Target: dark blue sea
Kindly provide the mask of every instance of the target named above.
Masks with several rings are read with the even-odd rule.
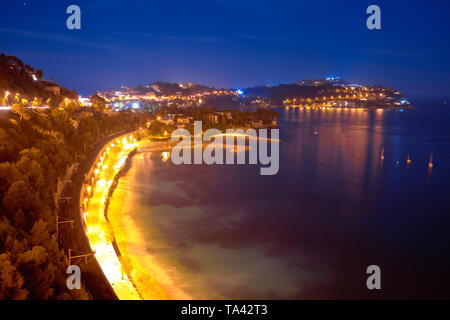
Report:
[[[336,110],[280,109],[280,169],[276,176],[260,176],[258,165],[175,165],[161,152],[141,152],[133,160],[131,169],[118,186],[128,195],[121,214],[133,223],[123,223],[124,232],[138,232],[140,237],[130,237],[128,251],[151,276],[150,264],[157,264],[166,271],[169,280],[160,284],[170,298],[177,298],[176,291],[198,299],[239,299],[266,298],[283,299],[364,298],[450,298],[450,106],[440,101],[416,100],[414,109],[402,111],[348,109]],[[381,290],[368,290],[366,285],[368,265],[378,265],[381,270]]]

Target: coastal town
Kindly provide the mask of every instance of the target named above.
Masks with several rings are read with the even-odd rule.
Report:
[[[232,88],[220,89],[195,83],[179,83],[157,82],[135,87],[122,86],[116,89],[99,91],[88,97],[79,96],[74,90],[67,89],[61,86],[52,78],[45,80],[43,71],[27,65],[15,56],[7,56],[2,53],[0,57],[0,69],[3,75],[0,81],[0,109],[7,110],[20,107],[37,109],[56,108],[64,109],[81,107],[86,108],[103,108],[107,111],[132,110],[142,110],[154,112],[163,108],[175,107],[179,109],[206,108],[216,109],[210,117],[212,123],[219,123],[223,117],[219,112],[224,109],[267,109],[303,107],[308,108],[365,108],[404,109],[411,108],[411,104],[401,91],[380,86],[366,85],[347,82],[338,77],[327,77],[323,79],[300,81],[296,83],[258,86],[241,89]],[[189,121],[186,119],[179,119],[181,123]],[[231,121],[229,114],[224,118]],[[20,75],[18,79],[15,75]]]
[[[104,98],[108,106],[116,109],[145,107],[152,109],[164,106],[176,106],[181,108],[200,107],[219,107],[262,108],[297,107],[364,108],[382,108],[403,109],[412,107],[403,93],[397,90],[379,86],[350,83],[338,77],[328,77],[323,79],[313,80],[306,80],[291,84],[268,85],[243,89],[217,89],[194,83],[183,84],[179,83],[168,83],[158,82],[134,88],[123,86],[116,90],[96,92],[98,96]]]
[[[82,312],[85,317],[117,318],[121,309],[129,315],[168,320],[207,319],[291,319],[306,314],[309,300],[315,316],[332,309],[316,307],[328,301],[393,301],[450,300],[450,147],[450,0],[379,1],[237,1],[223,0],[167,1],[135,0],[24,1],[0,0],[0,50],[0,302],[5,305],[4,317],[32,310],[18,305],[31,303],[39,315],[65,316]],[[423,307],[428,319],[447,310]],[[345,314],[365,318],[347,302]],[[399,313],[418,312],[415,301],[412,309],[398,304]],[[385,317],[387,313],[378,305],[369,311]]]
[[[387,108],[400,110],[411,106],[401,92],[383,87],[350,84],[337,78],[306,81],[285,85],[255,87],[244,89],[217,89],[193,83],[166,83],[160,82],[134,88],[123,87],[114,91],[100,91],[88,97],[79,96],[75,91],[62,87],[53,79],[45,80],[43,71],[25,64],[18,58],[1,54],[0,59],[1,134],[0,155],[0,173],[2,205],[6,216],[0,224],[0,235],[22,235],[21,249],[5,258],[4,263],[21,269],[23,256],[36,260],[36,268],[57,265],[62,268],[47,270],[56,279],[63,279],[64,267],[76,261],[80,263],[86,278],[81,291],[67,292],[62,281],[49,281],[40,287],[32,287],[32,273],[23,273],[27,284],[15,283],[19,287],[9,288],[8,298],[20,298],[131,299],[165,297],[157,286],[142,288],[146,274],[132,269],[124,251],[119,250],[120,240],[113,230],[114,219],[108,220],[107,212],[113,213],[120,205],[108,202],[116,180],[130,154],[140,146],[169,147],[172,131],[183,128],[193,134],[196,121],[201,121],[203,130],[251,129],[278,128],[279,110],[285,108]],[[166,151],[160,154],[165,162],[171,155]],[[6,242],[5,250],[13,250],[13,243]],[[157,270],[165,279],[164,267]],[[182,291],[173,297],[186,297]],[[142,283],[137,290],[136,282]]]

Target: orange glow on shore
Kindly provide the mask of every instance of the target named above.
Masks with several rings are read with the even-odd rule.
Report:
[[[160,299],[190,299],[191,297],[184,293],[176,284],[163,265],[151,259],[146,259],[145,267],[140,264],[132,257],[128,256],[126,248],[120,247],[124,242],[124,237],[136,239],[143,236],[137,233],[122,235],[115,220],[115,214],[120,213],[121,204],[120,195],[111,197],[117,200],[110,200],[108,208],[108,217],[110,221],[106,220],[104,213],[110,190],[116,176],[126,163],[129,153],[141,145],[130,136],[126,139],[122,139],[121,142],[109,147],[103,158],[104,163],[96,177],[97,181],[92,188],[91,196],[82,200],[87,206],[82,216],[86,226],[86,231],[91,247],[100,266],[119,299],[123,300]],[[115,239],[122,256],[119,258],[112,243]],[[171,154],[164,152],[161,157],[169,159]]]
[[[105,275],[113,288],[119,299],[130,300],[142,299],[124,270],[112,244],[112,233],[104,216],[105,205],[111,185],[115,176],[122,167],[125,162],[127,155],[138,145],[135,143],[124,143],[118,145],[116,149],[114,143],[107,149],[108,159],[102,167],[100,164],[105,158],[101,158],[99,163],[101,169],[95,169],[95,174],[98,179],[93,188],[90,186],[87,187],[88,194],[92,194],[89,199],[85,198],[83,202],[88,205],[83,216],[86,226],[88,238],[92,249],[95,253],[95,256]]]

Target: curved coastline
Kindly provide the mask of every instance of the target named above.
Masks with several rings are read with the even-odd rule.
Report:
[[[143,269],[141,264],[136,262],[128,253],[125,239],[127,235],[121,234],[120,219],[119,220],[120,212],[122,206],[121,193],[120,189],[116,190],[119,185],[121,178],[127,175],[132,166],[132,161],[135,155],[140,154],[139,149],[148,152],[158,152],[170,150],[177,142],[168,141],[156,142],[145,139],[137,144],[125,154],[116,159],[120,164],[115,170],[113,175],[109,175],[107,185],[103,196],[97,205],[100,209],[93,211],[99,211],[111,231],[111,236],[108,241],[113,249],[107,254],[114,255],[116,260],[120,262],[120,269],[122,273],[126,275],[125,279],[136,293],[130,297],[122,290],[122,295],[116,289],[116,293],[119,299],[166,299],[172,295],[178,299],[189,299],[188,294],[184,292],[164,270],[164,266],[156,261],[151,262],[151,269],[147,270]],[[100,261],[100,265],[103,269],[111,267]],[[113,282],[109,281],[112,287],[116,288]],[[164,289],[169,288],[170,293]],[[95,165],[90,169],[96,169]],[[98,157],[102,154],[100,151]],[[80,202],[81,206],[84,204]],[[80,212],[81,216],[84,214]]]
[[[130,279],[123,276],[123,269],[116,251],[112,250],[113,245],[111,240],[107,239],[110,237],[107,224],[100,218],[104,215],[105,197],[109,191],[116,172],[120,172],[128,156],[137,146],[132,142],[128,144],[127,139],[133,138],[129,131],[128,133],[115,135],[106,141],[97,151],[97,155],[90,163],[90,167],[84,175],[84,180],[79,190],[79,208],[78,213],[81,221],[84,236],[90,247],[90,251],[95,254],[94,259],[99,266],[104,279],[114,293],[115,297],[108,297],[115,299],[140,299],[135,287],[131,282],[132,288],[130,288]],[[92,295],[96,299],[98,295]]]
[[[147,264],[142,264],[134,255],[129,252],[130,241],[135,243],[142,243],[142,233],[134,226],[131,228],[132,236],[129,228],[126,234],[123,228],[124,224],[128,226],[133,225],[133,221],[128,219],[122,215],[123,207],[129,205],[135,201],[134,197],[130,198],[124,198],[124,192],[123,187],[125,182],[120,179],[125,179],[129,173],[132,175],[134,156],[142,156],[147,152],[164,152],[170,150],[175,143],[171,141],[157,142],[149,140],[143,140],[136,151],[128,157],[121,170],[115,177],[115,183],[111,186],[104,212],[106,218],[109,222],[114,234],[114,247],[117,255],[121,257],[121,261],[125,264],[128,277],[142,298],[146,300],[189,299],[190,297],[179,287],[177,282],[172,278],[167,266],[156,260],[146,260]],[[146,250],[140,247],[139,250]]]
[[[141,142],[123,143],[122,147],[117,148],[121,141],[130,137],[131,132],[122,133],[111,136],[95,149],[95,154],[90,156],[89,167],[81,172],[76,173],[83,179],[78,188],[77,199],[78,206],[77,215],[83,230],[80,234],[84,239],[89,248],[89,251],[94,253],[93,260],[97,266],[97,277],[101,277],[103,285],[101,290],[97,281],[86,280],[86,284],[95,299],[115,299],[135,300],[144,298],[132,276],[132,273],[124,259],[126,259],[121,251],[114,235],[114,230],[109,220],[108,213],[111,198],[121,177],[130,169],[132,157],[138,153],[138,149],[142,144],[154,151],[168,149],[174,143],[170,141],[158,142],[145,141]],[[105,296],[104,289],[106,285],[109,292]],[[99,240],[104,242],[99,246]]]
[[[113,183],[110,185],[105,203],[104,204],[104,208],[103,213],[106,220],[109,224],[108,211],[111,198],[116,188],[120,178],[127,173],[131,165],[131,161],[134,156],[138,151],[138,149],[135,149],[129,153],[125,162],[121,169],[118,172],[113,179]],[[123,256],[120,250],[117,242],[115,236],[113,236],[112,244],[115,252],[119,260],[120,261]],[[128,270],[125,270],[127,276],[141,299],[144,299],[138,288],[131,274]]]
[[[82,198],[82,190],[85,183],[87,174],[91,171],[101,151],[107,145],[117,138],[132,132],[133,131],[121,131],[103,138],[94,144],[91,149],[78,165],[76,171],[71,177],[71,183],[66,184],[62,191],[61,195],[71,200],[60,204],[58,208],[58,218],[65,220],[73,220],[73,232],[67,232],[65,228],[61,230],[58,240],[61,247],[68,257],[69,250],[78,253],[86,253],[93,252],[87,235],[84,229],[80,203]],[[83,263],[77,259],[71,263],[79,263],[82,273],[83,282],[86,287],[93,298],[99,300],[117,300],[118,298],[113,288],[104,273],[94,254]]]
[[[148,235],[148,230],[142,228],[128,211],[133,210],[134,214],[139,214],[140,208],[134,205],[139,202],[141,192],[138,187],[129,188],[129,184],[134,185],[136,170],[135,164],[141,167],[143,163],[148,165],[140,159],[147,157],[146,153],[161,152],[162,161],[168,161],[164,154],[171,149],[171,145],[175,145],[179,142],[154,142],[144,140],[140,146],[140,151],[127,158],[122,170],[116,175],[108,196],[104,213],[112,228],[114,235],[114,247],[117,255],[126,260],[125,264],[132,266],[127,273],[128,277],[143,299],[173,299],[178,300],[193,299],[193,293],[188,291],[183,278],[184,274],[179,271],[175,272],[171,261],[160,260],[159,256],[147,251],[144,240]],[[150,166],[143,166],[147,168],[153,168]],[[155,235],[154,231],[149,233]]]

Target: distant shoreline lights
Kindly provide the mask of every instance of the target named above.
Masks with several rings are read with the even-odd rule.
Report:
[[[265,167],[260,168],[260,175],[276,175],[279,170],[279,129],[270,129],[270,137],[268,137],[268,129],[260,129],[257,131],[251,128],[245,131],[242,129],[227,129],[224,134],[218,129],[209,129],[202,133],[202,121],[194,121],[194,136],[192,141],[190,132],[185,129],[177,129],[172,133],[171,140],[180,142],[172,148],[171,157],[172,162],[176,165],[185,164],[206,164],[210,165],[215,164],[247,164],[246,154],[248,149],[248,164],[256,165],[258,163]],[[204,147],[203,142],[211,142]],[[269,153],[269,141],[270,143],[270,156]]]

